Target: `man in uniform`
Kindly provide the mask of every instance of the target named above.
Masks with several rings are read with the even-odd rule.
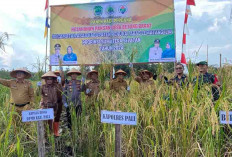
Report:
[[[182,87],[188,83],[187,78],[187,76],[183,73],[184,71],[184,67],[181,63],[177,62],[175,68],[176,76],[169,81],[169,84],[174,85],[175,83],[178,87]]]
[[[56,78],[55,82],[57,85],[59,90],[60,88],[62,93],[62,90],[65,83],[65,79],[62,67],[60,67],[60,70],[53,71],[55,72],[53,73],[57,76],[57,80]],[[54,122],[55,120],[54,125],[56,129],[57,127],[59,131],[59,129],[59,124],[62,111],[63,106],[63,102],[61,101],[59,101],[58,106],[57,112]],[[57,135],[59,136],[59,132],[58,133]]]
[[[59,44],[55,44],[54,49],[55,47],[55,54],[51,55],[50,58],[50,64],[53,65],[59,65],[61,61],[62,62],[63,61],[63,57],[60,53],[61,45]]]
[[[116,92],[125,91],[127,90],[127,83],[124,79],[124,78],[127,74],[126,72],[120,69],[121,70],[119,70],[115,73],[116,79],[112,80],[110,83],[110,89]]]
[[[202,61],[198,63],[197,64],[200,75],[199,76],[194,78],[193,82],[195,85],[198,79],[198,84],[199,88],[202,86],[206,84],[207,86],[207,84],[212,86],[212,90],[213,100],[215,101],[219,99],[220,95],[219,81],[218,80],[216,75],[214,74],[208,73],[208,63],[206,61]]]
[[[149,51],[149,62],[153,62],[160,61],[161,60],[162,52],[163,52],[161,48],[159,47],[160,45],[160,40],[158,39],[157,38],[154,42],[154,47],[150,48]]]
[[[42,76],[42,79],[44,79],[46,83],[44,84],[46,85],[42,85],[41,94],[41,100],[40,105],[41,103],[41,108],[45,109],[49,108],[53,108],[54,110],[54,114],[55,120],[48,120],[48,124],[49,126],[50,132],[54,132],[55,137],[56,136],[59,136],[59,122],[56,122],[58,107],[59,109],[59,105],[62,101],[62,88],[56,82],[57,76],[52,72],[50,71],[48,72]]]
[[[87,74],[87,78],[90,79],[91,79],[91,81],[87,83],[85,87],[86,89],[85,93],[89,98],[96,97],[100,91],[100,81],[98,79],[98,72],[95,70],[92,71]]]
[[[18,120],[15,116],[14,119],[16,122],[20,122],[21,121],[21,117],[22,111],[30,109],[34,102],[34,91],[31,82],[24,79],[29,79],[31,76],[30,72],[24,69],[17,69],[15,70],[14,70],[10,73],[11,77],[16,78],[16,80],[9,80],[1,79],[0,77],[0,84],[10,88],[11,94],[11,104],[15,107],[15,111],[20,115],[20,118]]]
[[[72,105],[75,109],[75,113],[76,111],[77,116],[81,114],[82,107],[81,98],[81,92],[83,91],[83,87],[80,80],[77,80],[77,76],[82,75],[80,74],[82,73],[74,68],[67,73],[68,74],[66,75],[71,77],[71,80],[65,83],[65,85],[63,93],[63,103],[66,108],[68,124],[68,126],[71,130],[72,123],[71,120],[71,116],[70,111]]]
[[[144,86],[148,87],[146,86],[154,85],[154,81],[150,79],[151,77],[152,79],[153,75],[150,71],[146,70],[143,70],[139,72],[139,76],[136,76],[135,79],[140,85]]]

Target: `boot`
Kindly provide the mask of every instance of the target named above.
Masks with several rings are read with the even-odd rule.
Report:
[[[54,131],[54,135],[57,137],[61,136],[59,134],[59,122],[55,122],[53,123]]]

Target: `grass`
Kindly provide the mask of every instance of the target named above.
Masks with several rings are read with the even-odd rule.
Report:
[[[64,109],[61,127],[63,130],[61,137],[57,138],[49,137],[47,147],[47,156],[67,156],[71,148],[74,156],[114,156],[114,138],[115,134],[114,125],[110,124],[102,124],[100,121],[100,110],[118,110],[128,112],[136,112],[138,117],[138,126],[122,126],[122,152],[124,156],[169,156],[220,156],[229,155],[232,150],[231,130],[229,126],[220,125],[218,115],[220,110],[231,110],[232,94],[232,67],[226,66],[222,69],[214,71],[219,75],[222,82],[222,91],[220,99],[216,102],[212,102],[211,89],[207,86],[199,90],[190,84],[189,88],[180,89],[160,83],[156,80],[155,87],[143,89],[134,81],[131,82],[131,92],[118,95],[109,91],[108,83],[103,83],[106,79],[111,68],[106,65],[102,65],[99,70],[102,90],[98,96],[98,100],[94,103],[86,103],[84,94],[83,97],[83,111],[81,117],[77,117],[72,113],[72,118],[75,122],[71,132],[66,126],[64,115],[65,111]],[[18,133],[15,133],[12,118],[16,113],[11,111],[9,100],[9,90],[0,85],[0,156],[37,156],[36,131],[35,123],[31,123],[29,127],[31,131],[27,134],[28,126],[20,126]],[[190,67],[190,80],[196,75],[194,67]],[[37,105],[33,108],[38,108],[39,97],[36,97]],[[172,75],[167,74],[169,78]]]

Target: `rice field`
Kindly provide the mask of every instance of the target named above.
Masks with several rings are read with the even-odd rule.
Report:
[[[219,124],[219,110],[228,111],[232,109],[232,66],[225,66],[221,69],[209,69],[218,74],[222,84],[222,90],[220,99],[216,102],[212,102],[211,88],[206,86],[203,88],[199,89],[190,84],[188,88],[179,89],[173,86],[169,86],[159,81],[155,81],[155,87],[144,89],[140,87],[138,83],[132,80],[130,85],[131,91],[126,93],[117,94],[110,92],[106,78],[108,75],[111,67],[106,65],[102,65],[99,70],[99,75],[102,87],[105,86],[98,96],[97,101],[93,102],[86,101],[85,96],[82,96],[83,111],[80,117],[76,117],[73,111],[72,116],[74,123],[71,131],[66,127],[65,109],[63,109],[61,125],[62,132],[60,137],[56,138],[48,134],[46,140],[46,150],[47,156],[54,156],[63,157],[67,156],[84,157],[106,156],[109,157],[114,156],[114,143],[115,129],[114,125],[108,124],[102,124],[100,121],[100,110],[107,110],[129,112],[136,112],[138,117],[138,122],[137,126],[122,126],[122,155],[129,157],[148,156],[146,157],[163,156],[174,156],[182,157],[187,156],[192,157],[205,156],[209,157],[216,156],[231,156],[232,150],[232,129],[227,125],[224,126]],[[38,156],[37,147],[37,135],[36,122],[28,124],[19,124],[16,126],[12,118],[17,115],[12,108],[9,101],[9,90],[0,85],[0,156],[6,156],[31,157]],[[196,69],[190,63],[189,72],[189,77],[191,81],[196,74]],[[35,105],[33,106],[34,110],[39,108],[39,96],[37,96]],[[173,74],[165,74],[170,78]]]

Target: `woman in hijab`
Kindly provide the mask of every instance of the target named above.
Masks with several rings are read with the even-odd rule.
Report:
[[[63,57],[63,61],[77,61],[77,56],[74,52],[73,54],[73,48],[70,46],[68,46],[67,49],[67,54]]]
[[[162,58],[175,58],[175,50],[171,48],[171,44],[168,42],[166,45],[166,50],[164,50],[162,54]]]

